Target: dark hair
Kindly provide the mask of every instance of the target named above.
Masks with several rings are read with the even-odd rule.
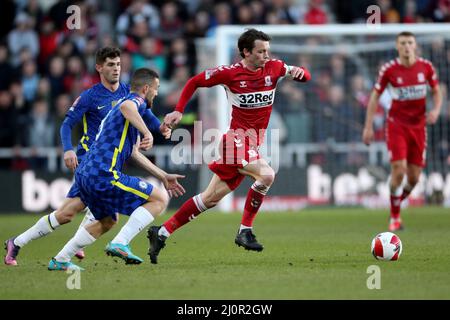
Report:
[[[130,82],[131,89],[132,91],[136,91],[142,88],[144,85],[152,83],[155,78],[159,78],[159,76],[157,72],[153,70],[146,68],[142,68],[138,69],[134,72]]]
[[[403,36],[408,37],[414,37],[415,39],[415,34],[411,32],[407,31],[404,31],[398,34],[397,35],[396,39],[398,40],[398,38]]]
[[[238,42],[238,47],[241,57],[245,57],[243,50],[246,49],[251,52],[255,45],[255,40],[270,41],[271,37],[265,33],[261,31],[252,28],[247,30],[239,37]]]
[[[117,57],[120,57],[121,53],[120,49],[115,47],[105,47],[98,49],[95,56],[96,58],[96,63],[97,65],[101,65],[106,62],[107,57],[108,58],[113,59]]]

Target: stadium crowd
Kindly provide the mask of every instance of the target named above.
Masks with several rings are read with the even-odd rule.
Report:
[[[360,23],[365,22],[367,7],[375,2],[381,9],[381,23],[450,22],[450,0],[384,0],[372,1],[302,0],[239,0],[223,1],[201,0],[123,0],[101,1],[3,0],[0,24],[0,148],[15,148],[17,156],[13,159],[0,159],[0,169],[45,168],[45,159],[36,158],[24,159],[19,156],[21,147],[60,147],[59,128],[68,109],[81,92],[100,80],[95,69],[94,53],[98,48],[108,45],[121,47],[122,82],[129,82],[132,72],[139,67],[155,68],[161,76],[161,91],[155,102],[154,113],[160,117],[173,110],[184,84],[197,70],[196,39],[214,37],[215,29],[218,25]],[[322,142],[333,136],[336,141],[359,141],[367,100],[372,86],[362,75],[348,73],[348,63],[342,56],[334,55],[327,70],[315,70],[313,66],[305,65],[313,71],[313,80],[307,89],[297,87],[289,82],[282,83],[277,98],[279,127],[287,127],[284,142]],[[66,10],[71,4],[81,7],[81,23],[79,29],[69,30],[66,23],[70,14]],[[443,108],[445,115],[442,126],[450,128],[448,102]],[[187,112],[195,115],[199,104],[195,99],[188,105]],[[305,107],[305,100],[310,105],[320,105],[320,113]],[[383,126],[379,125],[376,139],[383,140]],[[450,60],[450,50],[443,48],[442,58]],[[192,115],[184,125],[190,127],[196,118]],[[75,131],[73,144],[81,135]],[[168,143],[157,138],[155,143]],[[298,121],[305,125],[299,127]]]

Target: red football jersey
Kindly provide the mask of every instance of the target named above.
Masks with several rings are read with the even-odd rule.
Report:
[[[252,129],[256,130],[256,133],[267,128],[275,96],[275,91],[278,81],[288,74],[289,68],[282,60],[271,59],[263,67],[253,71],[245,67],[241,62],[233,64],[229,66],[222,66],[212,69],[208,69],[190,79],[184,88],[175,110],[183,112],[187,102],[194,92],[199,87],[211,87],[217,85],[221,85],[225,88],[227,95],[228,103],[232,108],[232,116],[230,129],[241,129],[245,130]],[[303,78],[296,81],[305,81],[309,80],[310,76],[309,72],[305,69],[305,74]]]
[[[422,58],[418,58],[414,64],[409,67],[403,66],[400,62],[399,57],[383,65],[379,72],[379,76],[374,88],[380,95],[383,92],[387,85],[392,98],[392,104],[388,114],[388,120],[396,122],[410,127],[424,126],[425,122],[427,83],[433,88],[438,84],[437,75],[431,62]]]

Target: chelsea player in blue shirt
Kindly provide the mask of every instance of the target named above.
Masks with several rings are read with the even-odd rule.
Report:
[[[104,47],[96,52],[96,69],[100,75],[101,82],[84,92],[78,97],[69,110],[60,130],[62,143],[64,151],[64,160],[67,168],[74,170],[83,159],[94,141],[100,124],[103,119],[119,100],[129,95],[129,87],[119,82],[120,72],[120,49],[112,47]],[[36,224],[18,236],[7,240],[5,244],[6,252],[4,262],[8,265],[17,265],[16,258],[21,248],[31,241],[42,237],[50,233],[62,224],[69,223],[77,213],[86,208],[86,215],[79,227],[81,227],[96,220],[81,200],[77,187],[73,186],[69,192],[65,201],[57,210],[40,218]],[[71,141],[71,131],[74,125],[82,120],[83,125],[83,134],[75,154]],[[162,125],[160,130],[166,138],[170,137],[170,130]],[[84,253],[82,250],[76,254],[78,258],[84,258]]]
[[[120,257],[128,264],[139,264],[144,261],[132,253],[129,244],[136,235],[162,213],[167,206],[169,198],[167,192],[140,178],[126,175],[122,171],[123,164],[130,158],[134,159],[143,167],[164,183],[165,188],[173,195],[179,196],[185,193],[184,188],[178,183],[177,179],[185,177],[177,174],[169,174],[157,167],[137,150],[138,148],[149,149],[152,144],[152,136],[150,130],[155,127],[159,127],[160,123],[147,107],[147,102],[150,107],[159,87],[159,77],[155,71],[145,68],[140,68],[134,73],[131,82],[131,93],[114,108],[108,114],[101,123],[96,139],[86,157],[75,172],[75,185],[78,189],[82,202],[90,208],[97,221],[79,229],[75,235],[49,263],[48,270],[83,269],[70,262],[76,252],[91,244],[116,224],[118,213],[130,216],[127,222],[116,236],[107,246],[105,251],[109,255]],[[140,142],[140,133],[143,137]]]

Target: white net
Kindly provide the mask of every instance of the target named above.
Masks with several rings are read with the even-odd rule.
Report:
[[[420,186],[416,188],[413,199],[420,203],[426,201],[439,203],[450,199],[450,177],[446,177],[450,164],[449,150],[450,132],[450,110],[446,95],[450,85],[450,44],[449,25],[438,25],[400,25],[382,26],[378,31],[364,25],[312,27],[253,26],[272,35],[271,48],[272,56],[283,60],[290,65],[306,66],[311,72],[313,80],[306,84],[300,84],[290,81],[282,81],[278,86],[270,128],[278,128],[282,145],[279,150],[280,168],[279,176],[295,177],[302,181],[293,184],[285,181],[275,194],[281,196],[299,196],[308,203],[351,204],[365,204],[373,200],[376,206],[387,203],[386,181],[389,173],[389,164],[384,139],[385,114],[391,102],[387,89],[380,99],[380,106],[374,121],[375,141],[369,148],[360,142],[368,99],[380,65],[396,57],[395,38],[400,31],[413,31],[417,36],[419,55],[431,61],[437,70],[443,94],[443,105],[441,115],[436,125],[428,127],[427,165]],[[239,60],[236,44],[239,36],[246,27],[224,27],[218,30],[216,39],[209,39],[198,42],[199,68],[204,69],[235,62]],[[200,110],[204,129],[215,127],[225,130],[229,122],[229,112],[223,88],[200,90]],[[329,176],[329,182],[315,187],[309,179],[315,179],[310,174],[316,169]],[[237,204],[230,199],[221,208],[227,210],[232,208]],[[350,175],[344,184],[337,181],[345,174]],[[428,97],[427,101],[430,105],[432,100]],[[435,199],[440,194],[442,199]]]

